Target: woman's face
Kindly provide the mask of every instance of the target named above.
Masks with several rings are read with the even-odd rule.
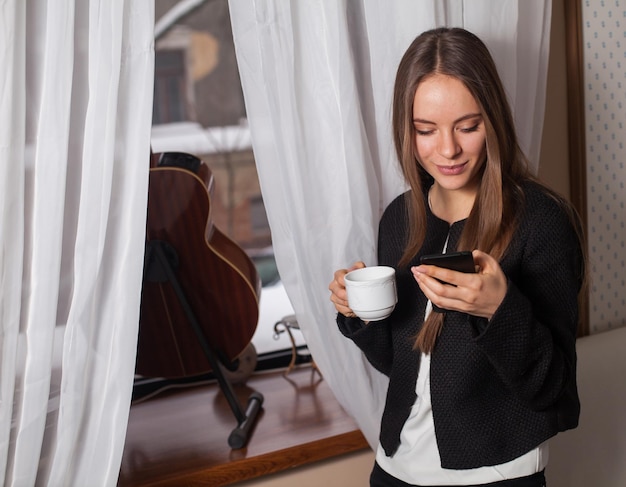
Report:
[[[477,102],[462,82],[450,76],[436,74],[422,81],[416,90],[413,106],[413,123],[415,131],[415,146],[420,164],[434,179],[440,190],[447,191],[460,190],[464,192],[469,191],[475,194],[478,187],[479,174],[486,158],[486,135],[484,121]]]

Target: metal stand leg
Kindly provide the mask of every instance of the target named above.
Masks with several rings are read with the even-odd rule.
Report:
[[[223,373],[223,366],[210,346],[176,277],[165,250],[167,243],[159,241],[148,241],[146,252],[148,258],[153,252],[157,262],[164,272],[167,279],[172,285],[179,300],[205,354],[222,390],[239,425],[231,433],[228,439],[229,446],[234,449],[242,448],[248,442],[251,429],[255,422],[264,400],[263,394],[254,391],[249,397],[246,412],[243,411],[230,382]]]

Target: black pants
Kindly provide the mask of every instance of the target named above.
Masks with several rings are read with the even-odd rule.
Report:
[[[520,478],[500,481],[486,484],[482,484],[479,486],[454,486],[457,487],[546,487],[544,471],[532,475]],[[392,476],[384,471],[376,462],[370,477],[370,487],[429,487],[427,486],[418,486],[404,482]]]

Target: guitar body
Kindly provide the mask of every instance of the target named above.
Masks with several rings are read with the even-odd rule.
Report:
[[[207,165],[193,156],[171,153],[196,161],[193,168],[170,165],[151,167],[148,198],[146,266],[142,294],[136,373],[146,377],[178,378],[204,374],[212,370],[174,285],[161,268],[151,244],[158,243],[163,248],[182,292],[207,341],[217,356],[226,364],[236,359],[248,346],[257,326],[261,285],[255,265],[243,250],[211,223],[211,200],[213,177]]]

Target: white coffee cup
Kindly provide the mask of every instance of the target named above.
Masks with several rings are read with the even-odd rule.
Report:
[[[365,321],[377,321],[388,317],[392,312],[397,302],[397,293],[395,275],[395,269],[387,266],[372,266],[354,270],[344,276],[349,306],[358,317]]]

